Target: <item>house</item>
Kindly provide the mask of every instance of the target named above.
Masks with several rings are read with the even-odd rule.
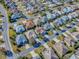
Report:
[[[15,28],[13,29],[17,32],[15,33],[21,33],[25,31],[25,29],[23,25],[17,25],[13,27]]]
[[[28,29],[29,29],[34,27],[35,25],[33,21],[34,20],[28,19],[30,20],[23,20],[22,22],[27,30]]]
[[[77,59],[74,53],[69,59]]]
[[[46,16],[43,16],[44,22],[47,22],[48,20]]]
[[[56,17],[61,15],[61,12],[58,10],[54,10],[53,12],[56,16]]]
[[[49,30],[53,28],[51,24],[49,23],[47,23],[43,25],[44,30]]]
[[[63,10],[64,13],[68,13],[73,12],[73,8],[72,10],[71,7],[64,7]]]
[[[73,39],[69,37],[65,37],[64,40],[65,43],[68,47],[76,45],[75,44],[75,43],[74,39]]]
[[[17,7],[16,3],[15,2],[11,2],[7,4],[9,8],[13,9]]]
[[[49,12],[46,12],[46,15],[48,20],[53,19],[55,19],[57,16],[57,14],[53,12],[53,14]]]
[[[78,10],[79,6],[78,8],[78,5],[71,5],[71,8],[74,10]]]
[[[53,13],[51,19],[55,20],[54,19],[59,15],[57,13]]]
[[[28,44],[28,41],[26,37],[22,34],[18,35],[16,37],[16,42],[17,46],[24,46],[27,42]]]
[[[48,48],[50,49],[44,49],[44,52],[43,50],[42,54],[44,58],[45,59],[58,59],[58,56],[57,56],[52,48]]]
[[[56,17],[60,15],[59,13],[55,12],[53,13],[57,16]]]
[[[48,20],[46,16],[42,16],[44,17],[37,16],[33,21],[36,26],[39,25],[45,24]]]
[[[28,5],[27,3],[27,10],[34,11],[34,7],[29,3]]]
[[[58,3],[60,1],[58,0],[52,0],[53,3]]]
[[[60,18],[64,21],[65,24],[69,19],[68,16],[64,16]]]
[[[17,21],[16,20],[22,17],[23,19],[24,17],[27,18],[21,13],[23,12],[16,11],[18,12],[14,12],[11,17],[11,20]]]
[[[61,57],[67,53],[68,52],[68,48],[64,45],[63,41],[55,43],[53,47],[59,56]]]
[[[79,48],[78,48],[75,53],[75,55],[76,59],[79,59]]]
[[[57,26],[59,26],[63,24],[63,20],[60,18],[58,19],[56,19],[55,24]]]
[[[79,17],[79,11],[75,11],[76,13],[76,15],[77,13]]]
[[[36,34],[42,34],[40,35],[45,34],[46,34],[46,32],[43,27],[36,27],[35,30]]]
[[[63,10],[64,13],[69,13],[66,7],[64,7]]]
[[[74,13],[68,15],[68,16],[71,20],[77,17],[77,14],[72,14]]]
[[[78,14],[75,12],[72,13],[68,15],[72,16],[71,17],[71,19],[78,17]]]
[[[41,59],[41,57],[37,56],[36,56],[31,59]]]
[[[33,39],[37,37],[36,32],[35,34],[34,30],[30,30],[26,32],[25,33],[26,37],[29,39]]]
[[[58,26],[61,25],[65,24],[68,20],[69,20],[67,16],[64,16],[62,17],[57,20]]]
[[[78,41],[79,39],[79,32],[72,32],[72,35],[76,37]]]
[[[39,6],[39,11],[41,11],[45,10],[44,6],[42,5],[43,6]]]
[[[26,36],[29,41],[29,43],[36,43],[36,40],[35,40],[37,37],[36,32],[35,34],[34,30],[30,30],[26,32],[25,33]]]
[[[41,17],[39,21],[40,22],[40,26],[42,22],[43,24],[47,22],[48,20],[46,16],[42,16],[44,17]]]
[[[40,23],[39,21],[40,21],[39,17],[35,17],[35,19],[33,21],[36,26],[41,24]]]
[[[52,19],[52,14],[50,12],[46,12],[46,17],[47,15],[48,20]]]
[[[71,14],[66,15],[68,16],[70,22],[72,19]]]
[[[6,4],[11,3],[11,0],[6,0],[5,2]]]
[[[77,37],[75,38],[79,39],[79,34],[75,36]]]
[[[69,19],[67,16],[64,16],[60,18],[57,20],[57,22],[60,26],[61,25],[65,24]]]

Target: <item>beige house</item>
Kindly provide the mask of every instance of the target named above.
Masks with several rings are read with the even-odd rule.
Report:
[[[36,35],[34,31],[32,30],[28,30],[30,31],[25,32],[25,34],[27,38],[29,41],[29,43],[35,43],[36,42],[35,39]]]
[[[63,42],[59,42],[55,43],[55,45],[53,47],[59,56],[61,57],[65,54],[67,54],[65,53],[69,50],[68,49],[64,44]]]
[[[31,28],[35,26],[33,20],[23,20],[22,22],[24,25],[26,29],[27,29]]]
[[[50,49],[45,49],[42,53],[42,54],[44,58],[45,59],[58,59],[58,56],[57,56],[52,48],[48,48]]]

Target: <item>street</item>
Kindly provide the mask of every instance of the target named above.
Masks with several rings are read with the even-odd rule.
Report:
[[[10,42],[9,37],[9,31],[8,18],[7,13],[3,6],[0,4],[0,11],[2,14],[3,16],[4,14],[3,21],[3,25],[2,26],[3,30],[2,35],[3,33],[3,39],[5,42],[6,47],[5,45],[6,50],[9,50],[13,52]],[[15,59],[17,57],[14,57],[14,52],[12,57],[7,57],[7,59]]]

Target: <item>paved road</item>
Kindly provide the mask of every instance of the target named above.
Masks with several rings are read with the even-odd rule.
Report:
[[[0,12],[3,13],[1,14],[5,16],[1,19],[3,19],[3,24],[2,26],[3,30],[3,34],[2,32],[3,36],[3,40],[5,41],[6,49],[12,51],[13,52],[9,39],[9,29],[8,20],[7,13],[3,6],[0,4]],[[15,59],[14,56],[14,55],[11,57],[7,57],[7,59]]]

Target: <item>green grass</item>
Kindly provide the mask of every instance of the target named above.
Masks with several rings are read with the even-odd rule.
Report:
[[[47,42],[47,45],[52,48],[54,47],[52,46],[56,43],[54,41],[51,41]]]
[[[2,14],[0,11],[0,16],[1,18]]]
[[[0,20],[0,23],[2,23],[2,20]]]
[[[0,50],[0,59],[6,59],[6,55],[2,52]]]
[[[21,57],[21,56],[16,59],[32,59],[32,58],[31,54],[26,55],[28,56]]]
[[[69,31],[72,33],[73,32],[77,32],[76,28],[73,28]]]
[[[12,29],[9,29],[9,37],[14,38],[16,36],[16,32]]]
[[[34,51],[39,54],[43,52],[42,51],[45,49],[43,48],[45,47],[41,46],[39,47]]]
[[[4,42],[1,38],[0,41],[0,45],[4,43]]]
[[[64,40],[64,36],[62,35],[60,35],[56,38],[59,40],[63,41]]]

